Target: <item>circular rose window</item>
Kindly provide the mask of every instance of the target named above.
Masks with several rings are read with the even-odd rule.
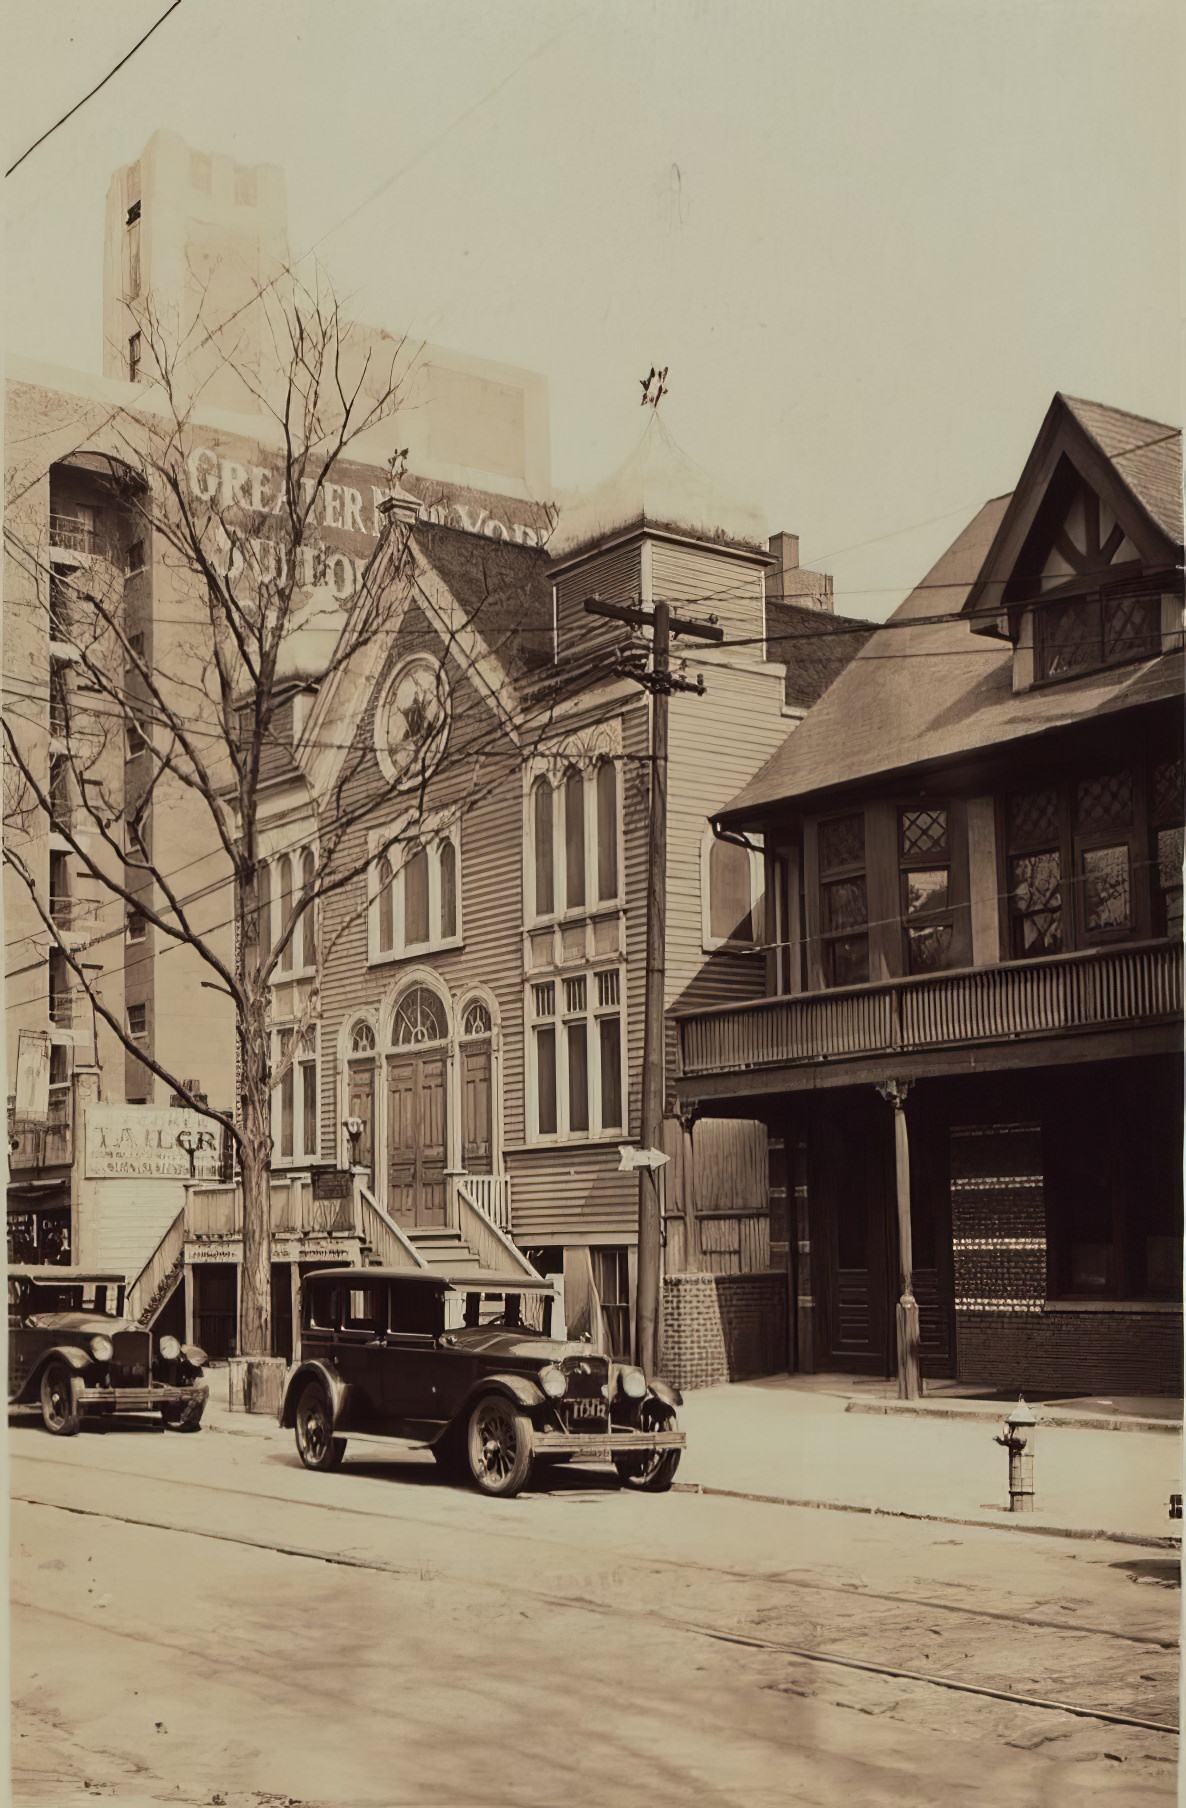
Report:
[[[411,789],[427,780],[443,755],[449,731],[450,709],[448,685],[443,670],[429,657],[419,656],[403,662],[393,674],[376,714],[375,738],[380,767],[396,789]]]

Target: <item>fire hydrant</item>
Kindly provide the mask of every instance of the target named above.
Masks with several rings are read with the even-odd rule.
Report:
[[[1018,1404],[1005,1421],[1003,1435],[998,1435],[995,1441],[1009,1451],[1009,1511],[1014,1512],[1032,1511],[1034,1507],[1034,1445],[1036,1417],[1020,1395]]]

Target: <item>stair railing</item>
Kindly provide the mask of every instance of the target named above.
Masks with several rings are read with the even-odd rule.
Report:
[[[186,1235],[186,1215],[184,1207],[176,1216],[143,1267],[128,1289],[126,1299],[126,1315],[147,1326],[172,1293],[183,1266]]]

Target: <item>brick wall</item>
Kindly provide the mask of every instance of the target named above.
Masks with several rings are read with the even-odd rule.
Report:
[[[1054,1392],[1113,1395],[1181,1394],[1183,1382],[1182,1311],[1066,1310],[1041,1305],[1013,1312],[960,1311],[957,1323],[958,1379],[1027,1393]]]
[[[1065,1308],[1048,1302],[1046,1205],[1040,1127],[1016,1122],[951,1128],[951,1205],[958,1379],[1025,1392],[1132,1394],[1178,1394],[1182,1388],[1182,1313],[1177,1311]]]
[[[787,1366],[787,1274],[774,1272],[739,1274],[688,1273],[667,1276],[664,1283],[662,1369],[667,1380],[684,1391],[763,1374],[782,1372]]]

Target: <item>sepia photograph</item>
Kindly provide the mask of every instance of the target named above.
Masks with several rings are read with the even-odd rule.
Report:
[[[8,1409],[4,1446],[8,1717],[0,1750],[0,1800],[44,1808],[1173,1808],[1179,1788],[1183,1375],[1183,13],[1169,0],[542,0],[2,0],[5,167],[2,728]]]

